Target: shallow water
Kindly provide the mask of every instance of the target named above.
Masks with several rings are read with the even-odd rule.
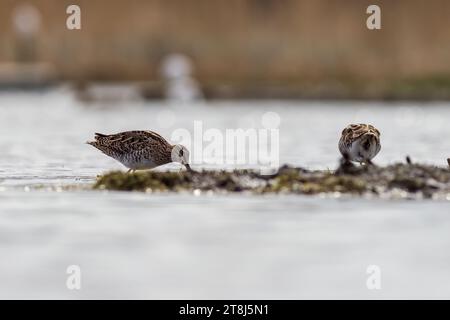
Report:
[[[380,164],[402,161],[407,153],[416,161],[444,165],[450,149],[450,126],[446,125],[450,117],[450,106],[446,103],[422,104],[412,103],[390,104],[350,102],[228,102],[175,106],[159,102],[148,103],[84,104],[74,99],[69,91],[61,89],[45,93],[0,93],[0,298],[342,298],[450,298],[449,210],[450,202],[434,201],[394,201],[327,197],[222,195],[161,195],[63,190],[66,185],[88,186],[99,173],[123,167],[84,143],[96,131],[109,133],[132,129],[152,129],[167,137],[177,128],[193,129],[193,120],[203,120],[203,127],[216,129],[261,127],[261,116],[268,111],[276,112],[280,118],[280,162],[319,169],[334,168],[337,162],[337,140],[342,127],[351,122],[371,122],[381,130],[383,149],[375,161]],[[69,290],[66,286],[66,267],[79,264],[82,274],[82,290]],[[366,269],[369,265],[378,265],[381,271],[381,290],[368,290]],[[179,170],[177,165],[168,165],[161,170]]]

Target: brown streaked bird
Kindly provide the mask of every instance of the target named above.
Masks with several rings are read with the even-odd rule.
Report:
[[[151,169],[168,163],[175,162],[182,163],[190,172],[192,170],[189,164],[189,152],[186,147],[179,145],[172,145],[160,135],[151,131],[128,131],[120,133],[107,135],[108,134],[95,133],[95,141],[86,142],[97,148],[105,154],[122,163],[125,167],[129,168],[128,172],[139,170]]]
[[[343,131],[339,143],[339,150],[344,157],[351,161],[368,164],[371,164],[371,160],[378,154],[381,148],[380,139],[380,132],[373,126],[369,124],[349,124]]]

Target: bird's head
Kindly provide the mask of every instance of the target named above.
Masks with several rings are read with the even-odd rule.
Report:
[[[189,164],[189,158],[190,154],[188,150],[185,146],[178,144],[173,146],[171,154],[171,158],[173,162],[177,162],[182,164],[183,165],[188,169],[186,170],[192,171],[192,170]]]

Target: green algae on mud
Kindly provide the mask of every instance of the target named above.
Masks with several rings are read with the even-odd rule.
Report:
[[[436,196],[450,198],[450,169],[410,163],[406,164],[399,163],[383,167],[373,166],[357,166],[344,162],[336,171],[311,171],[301,168],[292,167],[285,165],[274,175],[261,175],[257,172],[249,170],[182,172],[169,172],[147,171],[129,174],[118,171],[111,172],[99,177],[93,188],[99,190],[154,192],[191,192],[195,190],[223,193],[246,192],[256,194],[276,193],[291,194],[304,194],[308,195],[333,193],[359,195],[371,195],[380,196],[392,194],[401,194],[401,197],[413,197],[432,198]]]

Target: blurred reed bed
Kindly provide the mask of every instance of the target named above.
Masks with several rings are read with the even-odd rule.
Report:
[[[228,0],[136,0],[120,1],[98,0],[77,0],[82,12],[82,29],[74,31],[66,29],[66,9],[73,1],[59,0],[35,0],[30,3],[39,11],[40,23],[38,32],[24,42],[14,28],[12,20],[19,1],[3,0],[0,4],[0,63],[47,63],[53,66],[57,79],[75,81],[81,84],[91,81],[133,81],[145,83],[150,96],[156,95],[151,90],[161,90],[161,61],[170,53],[181,53],[190,57],[195,67],[195,76],[201,84],[207,96],[245,97],[378,98],[450,98],[450,2],[443,0],[384,0],[376,1],[382,10],[382,30],[373,31],[366,29],[366,8],[373,2],[357,0]]]

